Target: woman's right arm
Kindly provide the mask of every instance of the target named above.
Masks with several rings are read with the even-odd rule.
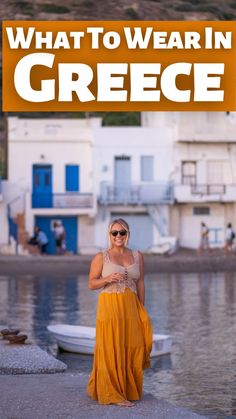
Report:
[[[101,253],[97,253],[99,254],[96,254],[91,263],[89,275],[89,289],[94,290],[104,287],[106,283],[104,278],[101,278],[101,276],[103,265],[103,254]]]
[[[89,274],[89,289],[92,290],[103,288],[106,284],[114,282],[121,280],[124,280],[124,276],[120,273],[115,273],[115,272],[103,278],[101,277],[103,266],[103,255],[100,251],[100,253],[96,254],[92,261]]]

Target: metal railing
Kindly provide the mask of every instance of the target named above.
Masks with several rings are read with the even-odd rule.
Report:
[[[128,187],[118,187],[113,184],[104,182],[101,185],[101,192],[99,200],[100,203],[105,205],[112,204],[130,204],[143,205],[165,203],[172,203],[174,198],[173,191],[173,183],[162,183],[140,184],[133,184]]]
[[[75,193],[70,192],[68,193],[62,193],[46,194],[42,193],[32,194],[32,208],[93,208],[94,204],[94,199],[93,194],[87,193]]]
[[[192,194],[207,195],[212,195],[216,194],[221,195],[226,193],[226,185],[222,184],[192,184],[191,187],[191,192]]]

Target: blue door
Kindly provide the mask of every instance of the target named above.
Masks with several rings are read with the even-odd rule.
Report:
[[[52,206],[52,165],[33,165],[33,184],[32,207],[35,208],[51,208]]]
[[[112,219],[117,218],[124,218],[128,222],[130,229],[130,234],[129,247],[133,249],[137,249],[141,251],[147,251],[153,244],[153,224],[151,219],[149,215],[140,213],[141,214],[124,214],[112,213]]]
[[[66,165],[66,188],[65,188],[67,192],[78,192],[79,190],[79,166],[77,165]]]
[[[115,157],[115,163],[114,184],[115,188],[114,192],[118,202],[128,202],[130,201],[131,191],[131,161],[130,157],[126,156],[121,156],[119,157]]]
[[[66,252],[77,254],[77,217],[70,217],[62,216],[58,215],[58,216],[49,217],[45,216],[35,216],[35,226],[38,226],[41,230],[45,232],[48,238],[49,242],[47,248],[47,253],[52,254],[56,254],[56,250],[54,233],[53,226],[55,221],[61,221],[64,227],[65,231]]]

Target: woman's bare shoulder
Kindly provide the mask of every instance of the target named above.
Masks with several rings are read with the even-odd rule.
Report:
[[[139,258],[143,259],[143,253],[140,251],[136,249],[135,250],[128,248],[126,249],[133,253],[136,253],[139,257]]]
[[[142,252],[138,250],[138,252],[137,250],[140,260],[142,260],[143,262],[144,258],[143,253]]]
[[[103,266],[103,254],[102,252],[98,252],[93,258],[91,262],[90,268],[90,272],[92,270],[93,272],[94,268],[96,271],[97,269],[101,270]]]
[[[103,252],[99,252],[96,254],[95,255],[92,260],[92,262],[99,262],[103,261],[103,256],[104,258]]]

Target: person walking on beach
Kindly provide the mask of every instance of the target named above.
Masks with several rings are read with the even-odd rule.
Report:
[[[226,231],[225,244],[225,248],[226,254],[231,254],[233,252],[233,248],[235,237],[235,233],[232,227],[232,225],[233,224],[229,223],[227,225]]]
[[[150,354],[152,347],[152,328],[151,321],[144,306],[145,293],[143,256],[140,252],[131,250],[127,246],[130,234],[127,222],[120,218],[111,222],[108,228],[108,238],[110,245],[108,249],[95,255],[92,261],[89,276],[89,288],[93,290],[102,289],[98,301],[96,325],[96,339],[93,368],[88,381],[87,392],[90,397],[102,404],[113,404],[126,407],[134,406],[133,401],[142,399],[143,369],[150,367]]]
[[[204,251],[209,251],[209,229],[205,223],[206,222],[201,222],[201,230],[200,245],[198,251],[199,255],[200,254]]]

